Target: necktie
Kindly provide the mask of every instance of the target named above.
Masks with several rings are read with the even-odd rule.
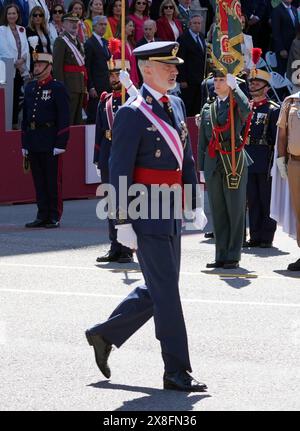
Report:
[[[290,16],[294,26],[295,26],[295,17],[294,15],[291,7],[289,7],[288,10]]]
[[[196,37],[196,38],[198,46],[202,49],[203,52],[203,45],[201,40],[198,34]]]
[[[170,104],[169,99],[168,97],[164,95],[158,100],[163,103],[163,108],[166,113],[171,121],[173,127],[175,127],[174,123],[174,119],[172,114],[172,110]]]

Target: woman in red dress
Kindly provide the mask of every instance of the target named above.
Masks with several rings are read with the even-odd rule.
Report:
[[[176,17],[177,17],[179,13],[176,5],[173,0],[163,0],[160,7],[160,17],[157,21],[157,37],[163,41],[176,41],[179,36],[183,31],[181,23]]]

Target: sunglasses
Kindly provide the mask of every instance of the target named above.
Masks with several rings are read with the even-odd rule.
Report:
[[[60,10],[54,10],[53,13],[56,14],[63,14],[63,10],[59,9]]]
[[[39,13],[35,13],[37,14],[33,14],[33,17],[37,18],[35,17],[42,17],[40,18],[44,17],[44,15]]]
[[[136,4],[139,5],[147,5],[147,3],[145,2],[137,1]]]
[[[174,6],[170,5],[166,5],[165,7],[164,5],[164,9],[174,9]]]

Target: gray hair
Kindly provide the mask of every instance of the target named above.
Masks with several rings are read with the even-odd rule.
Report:
[[[104,20],[107,24],[107,20],[108,21],[106,16],[104,15],[98,15],[96,16],[92,19],[92,23],[93,27],[100,23],[100,22],[104,22]]]
[[[157,28],[156,22],[155,21],[151,19],[146,19],[148,20],[144,21],[143,27],[145,27],[145,25],[150,25],[148,24],[154,25],[155,28]]]
[[[203,22],[204,18],[203,15],[199,12],[193,12],[190,16],[188,22],[190,22],[193,18],[198,17],[200,17],[202,20]]]
[[[145,60],[139,59],[138,62],[138,66],[141,72],[142,76],[144,76],[144,67],[149,65],[149,60]]]

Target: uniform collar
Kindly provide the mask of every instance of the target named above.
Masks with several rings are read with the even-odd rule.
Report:
[[[54,79],[52,77],[50,74],[48,77],[41,81],[37,81],[37,83],[39,86],[43,86],[47,84]]]
[[[120,98],[122,94],[121,91],[114,91],[112,92],[113,98]]]
[[[144,83],[143,85],[143,89],[144,88],[159,102],[159,99],[163,96],[165,95],[155,90],[148,85]]]
[[[268,101],[266,98],[258,102],[253,101],[255,102],[253,102],[253,107],[257,108],[258,107],[264,105],[268,103]]]

